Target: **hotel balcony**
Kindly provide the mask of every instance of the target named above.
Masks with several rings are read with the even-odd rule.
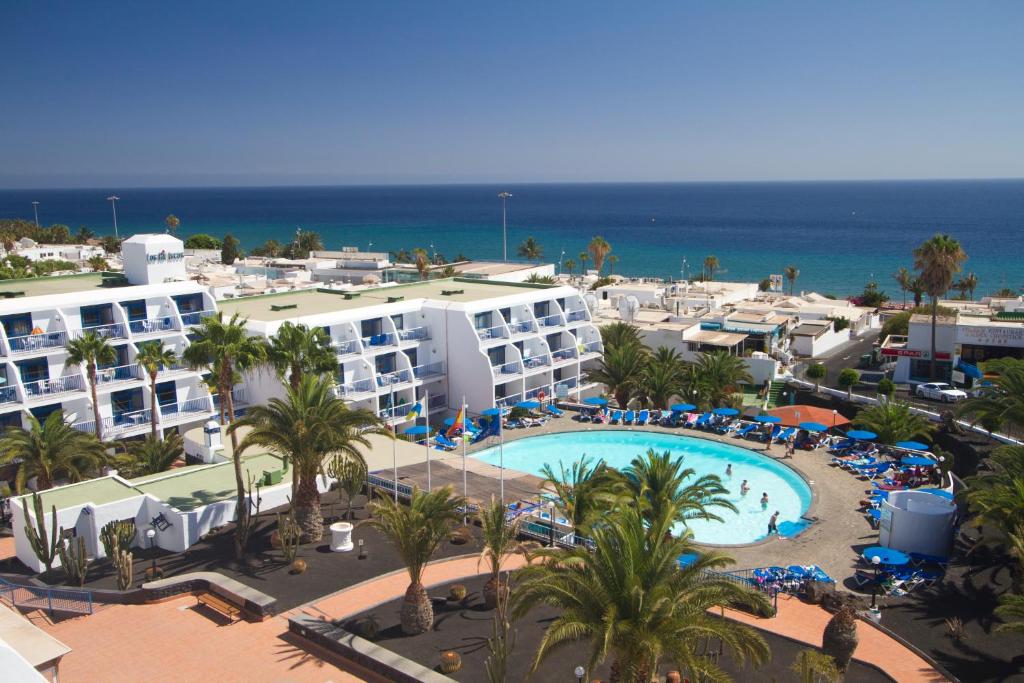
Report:
[[[144,336],[164,333],[177,330],[177,328],[170,317],[162,317],[155,319],[149,319],[130,321],[128,325],[131,332],[134,336]]]
[[[107,387],[106,386],[145,379],[145,375],[140,367],[136,365],[125,365],[116,367],[97,369],[97,388]]]
[[[164,379],[178,374],[196,372],[183,362],[177,362],[173,364],[162,366],[158,371],[158,381],[162,381]],[[143,378],[148,378],[145,372],[143,372]]]
[[[540,327],[552,327],[564,325],[563,318],[560,314],[554,314],[536,319]]]
[[[567,311],[565,313],[565,318],[567,323],[570,323],[582,321],[587,321],[587,314],[585,310],[579,309],[581,310]]]
[[[379,374],[377,378],[377,385],[387,392],[394,387],[412,382],[414,378],[413,374],[410,370],[404,369]]]
[[[552,361],[551,357],[547,354],[539,354],[537,355],[523,358],[523,365],[526,372],[545,368],[550,366]]]
[[[602,343],[599,341],[593,341],[581,344],[582,348],[580,354],[581,359],[584,359],[599,356],[602,352]]]
[[[212,413],[212,404],[209,397],[201,397],[187,400],[183,402],[159,406],[160,424],[163,427],[204,419]]]
[[[92,333],[97,336],[104,339],[120,339],[127,338],[126,327],[120,323],[105,324],[92,326],[87,326],[71,332],[70,338],[75,339],[80,337],[87,333]]]
[[[496,340],[505,339],[509,336],[505,327],[506,326],[501,325],[488,328],[478,328],[476,331],[479,339],[483,341],[490,340]]]
[[[553,364],[557,365],[568,362],[575,361],[577,357],[577,349],[574,347],[566,347],[552,351]]]
[[[345,383],[340,383],[335,386],[335,394],[340,398],[348,400],[355,400],[368,397],[376,394],[376,386],[374,380],[370,378],[367,378]]]
[[[378,416],[383,419],[389,421],[403,421],[416,403],[407,403],[384,409],[378,411]]]
[[[412,369],[414,377],[418,380],[428,381],[437,378],[443,377],[445,373],[443,361],[434,363],[417,366]]]
[[[43,379],[24,383],[26,395],[29,400],[44,398],[85,390],[85,380],[79,375],[69,375],[48,379]]]
[[[48,332],[12,337],[8,340],[12,354],[29,353],[48,350],[63,350],[68,341],[68,335],[64,330],[55,332]]]
[[[16,390],[12,387],[0,387],[0,405],[5,405],[19,402]]]
[[[217,312],[211,309],[206,310],[183,312],[181,314],[182,323],[187,326],[195,326],[200,324],[203,318],[215,315]]]
[[[513,337],[521,336],[536,333],[538,327],[531,321],[522,321],[518,322],[509,323],[509,328]]]
[[[331,345],[339,357],[342,357],[360,353],[359,344],[357,340],[342,340],[338,341],[333,341]]]
[[[497,407],[505,408],[512,407],[517,403],[519,403],[522,399],[522,395],[520,394],[513,395],[497,398],[495,402]]]
[[[426,326],[419,327],[408,329],[401,329],[396,332],[401,343],[427,340],[431,339],[430,328]]]
[[[519,361],[514,361],[492,366],[492,373],[494,376],[509,375],[514,375],[518,374],[522,371],[522,367]]]
[[[120,436],[131,436],[140,435],[151,429],[152,412],[148,409],[119,413],[111,417],[106,417],[101,420],[102,430],[104,439]],[[73,428],[79,431],[95,433],[95,420],[88,420],[73,424]]]
[[[371,352],[377,349],[395,346],[396,342],[395,335],[388,333],[383,333],[378,335],[374,335],[362,338],[362,343],[364,350]]]

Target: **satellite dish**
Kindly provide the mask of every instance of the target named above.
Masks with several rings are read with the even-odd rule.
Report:
[[[635,319],[636,315],[640,308],[639,300],[634,296],[619,297],[618,306],[618,311],[621,319],[627,322],[631,322]]]
[[[593,293],[589,293],[584,297],[584,301],[590,313],[593,314],[596,310],[598,306],[598,299]]]

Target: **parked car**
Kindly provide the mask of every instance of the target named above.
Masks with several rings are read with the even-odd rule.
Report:
[[[915,394],[920,397],[950,403],[959,401],[967,398],[967,394],[963,391],[952,386],[946,383],[937,382],[918,385],[915,390]]]

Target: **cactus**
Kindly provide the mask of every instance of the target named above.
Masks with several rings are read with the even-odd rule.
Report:
[[[290,509],[287,515],[283,516],[277,512],[278,534],[282,553],[287,563],[291,563],[295,560],[301,539],[302,532],[295,519],[293,510]]]
[[[68,579],[76,581],[79,586],[84,586],[88,569],[88,559],[86,553],[85,539],[81,537],[69,538],[61,542],[58,549],[61,562]]]
[[[136,531],[134,520],[117,520],[106,523],[101,529],[100,538],[107,558],[114,559],[119,551],[130,549],[135,539]]]
[[[467,592],[466,586],[462,584],[453,584],[449,589],[449,593],[448,600],[454,602],[460,602],[466,598]]]
[[[440,668],[442,673],[449,674],[459,671],[462,667],[462,662],[460,654],[454,651],[443,651],[440,657],[441,661]]]
[[[117,570],[117,579],[118,589],[122,591],[126,590],[131,586],[133,578],[133,557],[132,553],[125,550],[117,550],[114,556],[114,565]]]
[[[25,515],[25,534],[35,555],[45,566],[47,574],[51,571],[54,560],[57,556],[59,547],[56,508],[52,505],[52,517],[49,541],[47,538],[47,531],[43,509],[42,500],[34,491],[31,495],[35,516],[35,528],[31,525],[27,501],[23,497],[22,502]]]

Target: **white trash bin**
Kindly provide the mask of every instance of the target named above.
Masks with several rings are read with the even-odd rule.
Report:
[[[347,522],[337,522],[330,525],[331,537],[331,551],[336,552],[347,552],[352,550],[354,546],[352,539],[353,524]]]

